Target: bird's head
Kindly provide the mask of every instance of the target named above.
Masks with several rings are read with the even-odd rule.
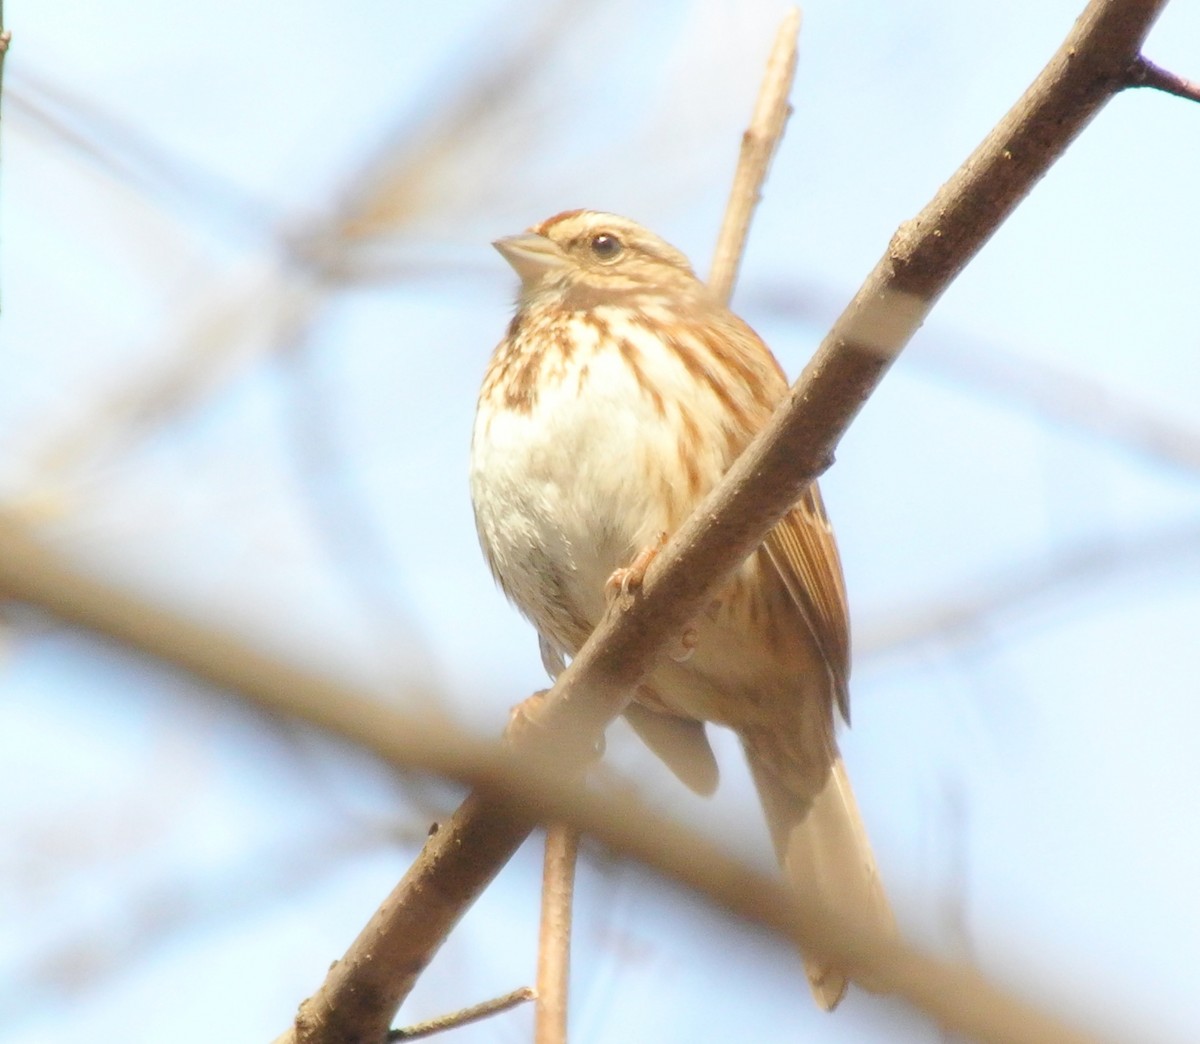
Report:
[[[493,244],[521,278],[520,304],[551,303],[584,308],[646,293],[692,295],[706,292],[684,255],[660,238],[629,219],[607,213],[573,209],[550,218],[522,234],[501,238]]]

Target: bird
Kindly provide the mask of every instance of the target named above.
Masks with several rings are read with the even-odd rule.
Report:
[[[536,629],[543,663],[555,677],[597,626],[613,596],[637,583],[647,564],[764,425],[789,389],[783,370],[761,338],[698,278],[684,254],[638,223],[615,214],[581,209],[565,211],[493,244],[521,279],[515,313],[486,368],[477,404],[470,451],[470,492],[483,557],[502,590]],[[706,731],[708,722],[734,730],[745,752],[779,863],[791,888],[890,934],[895,922],[836,740],[837,718],[849,721],[850,635],[840,553],[817,485],[814,481],[639,686],[624,715],[634,730],[687,787],[706,796],[717,788],[718,769]],[[847,971],[816,951],[801,953],[817,1006],[831,1011],[847,992]]]

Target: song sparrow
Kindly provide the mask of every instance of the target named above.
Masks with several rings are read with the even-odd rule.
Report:
[[[774,357],[752,329],[715,299],[680,252],[630,219],[577,209],[494,244],[522,279],[517,312],[489,364],[479,398],[472,442],[471,491],[481,547],[501,588],[536,627],[546,668],[554,675],[581,647],[606,610],[606,592],[635,558],[642,563],[720,478],[786,393],[787,381]],[[840,559],[819,491],[814,483],[688,632],[689,655],[664,656],[638,691],[625,716],[638,733],[692,789],[709,794],[716,786],[716,766],[703,723],[727,725],[741,737],[781,864],[794,886],[891,930],[891,915],[835,740],[835,711],[847,716],[848,622]],[[846,977],[817,954],[806,954],[806,969],[817,1003],[831,1010],[845,993]]]

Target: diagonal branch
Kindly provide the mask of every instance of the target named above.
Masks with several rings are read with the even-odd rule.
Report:
[[[1038,423],[1062,428],[1141,457],[1155,465],[1195,473],[1200,472],[1200,425],[1174,419],[1122,386],[1107,383],[1070,368],[1044,361],[1049,352],[1039,343],[1024,343],[1020,352],[991,341],[966,328],[940,326],[935,330],[927,327],[922,333],[920,350],[909,355],[906,365],[913,369],[926,369],[972,396],[992,400],[1004,410],[1026,412]],[[787,319],[816,323],[835,313],[837,289],[814,281],[802,286],[797,297],[782,286],[759,287],[753,298],[756,309]]]
[[[943,291],[1094,115],[1126,82],[1126,75],[1165,0],[1093,0],[1057,53],[1020,100],[920,214],[897,232],[886,253],[827,337],[776,416],[650,566],[640,598],[627,607],[614,606],[543,702],[534,723],[517,744],[522,756],[582,765],[607,724],[621,711],[668,637],[684,628],[813,480],[828,467],[839,438]],[[340,1040],[352,1028],[368,1037],[387,1028],[389,1003],[401,1003],[444,938],[525,836],[533,818],[512,813],[479,791],[472,794],[421,857],[300,1015],[296,1035],[301,1041]],[[380,1004],[375,1023],[362,1021],[361,998],[366,994]],[[390,975],[383,960],[368,958],[389,943],[398,959]]]
[[[838,439],[939,295],[1104,103],[1124,86],[1143,39],[1166,0],[1093,0],[1061,48],[1025,95],[919,216],[896,233],[888,251],[834,328],[775,419],[650,568],[642,595],[627,611],[610,613],[548,697],[521,755],[534,781],[547,758],[580,762],[670,635],[678,632],[790,506],[800,491],[827,466]],[[301,1040],[381,1039],[395,1010],[445,937],[540,817],[569,818],[553,801],[566,787],[541,795],[533,788],[511,790],[507,801],[494,788],[477,790],[431,840],[421,857],[301,1013],[286,1038]],[[925,975],[931,965],[900,947],[873,948],[817,911],[793,911],[778,888],[710,854],[682,847],[681,879],[693,880],[702,869],[715,875],[717,890],[739,913],[765,895],[779,900],[778,924],[822,941],[820,948],[840,958],[842,947],[858,948],[845,959],[958,1028],[974,1024],[945,1017],[947,1007],[963,1013],[977,999],[971,991]],[[251,657],[234,688],[277,708],[300,703],[313,721],[332,718],[317,699],[330,691],[295,671],[280,670],[264,657]],[[91,603],[86,615],[68,591],[50,599],[28,564],[0,556],[0,589],[44,605],[71,620],[112,621],[103,603]],[[386,744],[415,755],[411,765],[431,764],[436,744],[419,735],[381,736],[362,723],[352,729],[371,750]],[[213,656],[220,651],[189,640],[186,628],[174,647],[179,661],[213,679],[234,676]],[[154,648],[156,620],[132,616],[115,622],[129,640]],[[982,1040],[1067,1039],[1012,1032],[973,1030]],[[893,963],[890,978],[869,964],[872,952]],[[466,765],[467,753],[446,748],[445,765]],[[657,820],[645,822],[662,828],[656,843],[682,841]],[[656,866],[679,860],[666,851]],[[572,820],[597,831],[601,822]]]
[[[0,594],[38,606],[71,623],[102,633],[141,651],[164,658],[275,713],[285,713],[345,738],[395,766],[476,783],[492,809],[520,809],[516,830],[503,819],[489,825],[478,812],[482,797],[474,796],[455,814],[455,820],[434,830],[417,865],[426,872],[409,876],[393,896],[407,895],[414,878],[428,889],[421,897],[432,904],[431,923],[444,916],[444,905],[463,902],[454,873],[439,882],[437,866],[453,869],[461,846],[481,863],[494,859],[499,846],[487,847],[497,835],[503,840],[533,820],[569,823],[595,837],[616,852],[628,855],[708,896],[736,916],[789,935],[801,947],[821,938],[840,965],[862,967],[879,989],[900,994],[945,1025],[987,1040],[1019,1041],[1023,1044],[1067,1044],[1082,1039],[1066,1028],[999,992],[972,969],[939,963],[891,938],[878,942],[818,909],[796,906],[796,897],[776,878],[745,867],[723,849],[637,800],[628,789],[615,801],[546,768],[543,760],[523,760],[439,722],[414,718],[327,679],[275,663],[233,639],[152,606],[108,584],[81,575],[0,516]],[[302,1039],[384,1039],[348,1037],[343,1019],[319,1023],[327,1011],[308,1001],[278,1044]],[[372,954],[383,962],[398,948],[394,939],[379,935],[380,948],[353,951],[348,957],[370,964]],[[371,924],[388,925],[386,902]],[[368,976],[359,980],[364,991],[375,985]]]

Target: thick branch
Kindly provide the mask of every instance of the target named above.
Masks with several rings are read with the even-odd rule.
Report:
[[[523,744],[529,754],[557,751],[567,761],[584,759],[608,722],[620,711],[667,636],[683,628],[831,458],[838,439],[938,296],[1101,106],[1122,85],[1162,2],[1096,0],[1029,91],[915,221],[900,230],[889,250],[824,343],[778,415],[650,568],[642,598],[627,611],[610,613],[552,691],[540,719],[546,734]],[[373,979],[366,995],[379,1002],[378,1029],[386,1028],[387,1005],[401,1003],[428,959],[479,892],[519,841],[522,824],[476,794],[461,808],[376,917],[301,1016],[297,1030],[320,1028],[310,1039],[338,1040],[351,1027],[363,1031],[355,998],[363,997],[362,981],[339,970],[357,956]],[[368,958],[383,940],[402,938],[410,958],[391,982],[382,982],[381,963]],[[479,819],[496,814],[494,825]]]
[[[437,772],[455,764],[457,739],[438,740],[445,731],[445,723],[430,718],[415,735],[410,722],[364,692],[270,657],[230,635],[171,612],[75,569],[69,562],[29,536],[22,526],[0,512],[0,597],[39,607],[67,622],[114,639],[138,651],[172,664],[223,690],[232,692],[270,713],[299,720],[342,737],[396,765]],[[437,707],[441,701],[436,693],[422,699],[414,693],[413,705]],[[460,769],[474,764],[471,753],[463,753]],[[450,775],[465,779],[471,774],[451,770]]]
[[[521,744],[529,756],[555,752],[567,762],[583,761],[607,725],[621,710],[669,636],[680,632],[831,460],[834,447],[866,399],[940,294],[1105,102],[1124,84],[1126,73],[1165,0],[1094,0],[1035,83],[914,221],[901,228],[878,265],[837,323],[773,420],[657,558],[648,572],[641,598],[625,611],[613,608],[555,686],[538,719],[545,733]],[[441,869],[462,896],[478,894],[496,868],[483,872],[480,858],[465,845]],[[398,917],[392,927],[417,946],[416,926],[428,931],[433,920],[413,903],[412,925]],[[431,955],[462,912],[448,909],[444,933],[427,939]],[[337,1016],[338,996],[323,997],[331,1018]],[[398,1004],[415,982],[416,966],[411,981],[399,984]],[[456,827],[488,832],[465,817]]]
[[[1039,424],[1060,426],[1128,453],[1141,455],[1152,463],[1193,473],[1200,472],[1200,424],[1178,421],[1123,387],[1044,360],[1052,353],[1036,342],[1025,341],[1020,351],[1004,347],[966,329],[939,324],[936,332],[927,327],[922,333],[921,350],[908,359],[907,367],[931,370],[977,398],[994,400],[1007,410],[1028,412]],[[794,299],[783,284],[759,289],[753,298],[756,310],[794,321],[817,322],[836,311],[835,288],[813,281],[800,287],[801,299]],[[856,639],[855,651],[862,650]]]
[[[287,713],[352,741],[400,768],[420,770],[479,784],[479,789],[427,841],[420,858],[380,908],[346,957],[332,968],[319,994],[303,1005],[295,1024],[279,1037],[279,1044],[305,1040],[383,1040],[388,1027],[371,1037],[349,1037],[346,1028],[365,1015],[374,1021],[396,972],[413,981],[429,960],[429,938],[448,931],[537,821],[567,823],[710,896],[735,915],[789,934],[801,948],[819,946],[846,967],[861,969],[880,990],[900,994],[944,1024],[985,1040],[1019,1040],[1028,1044],[1075,1041],[1079,1037],[998,992],[972,970],[940,964],[892,939],[877,940],[817,910],[798,909],[783,883],[742,866],[725,851],[632,798],[608,799],[572,782],[541,759],[523,759],[448,728],[444,723],[416,720],[331,681],[275,663],[225,635],[184,620],[99,581],[84,577],[0,516],[0,594],[45,608],[60,618],[179,665],[274,712]],[[415,944],[393,926],[398,922],[414,935]]]
[[[681,631],[832,459],[834,447],[867,398],[941,293],[1103,104],[1121,87],[1124,74],[1165,0],[1094,0],[1056,55],[1028,91],[915,220],[900,228],[886,253],[833,328],[773,419],[650,566],[640,599],[627,610],[612,609],[542,704],[541,724],[577,750],[586,751],[626,702],[628,692],[650,670],[659,647],[670,635]]]

